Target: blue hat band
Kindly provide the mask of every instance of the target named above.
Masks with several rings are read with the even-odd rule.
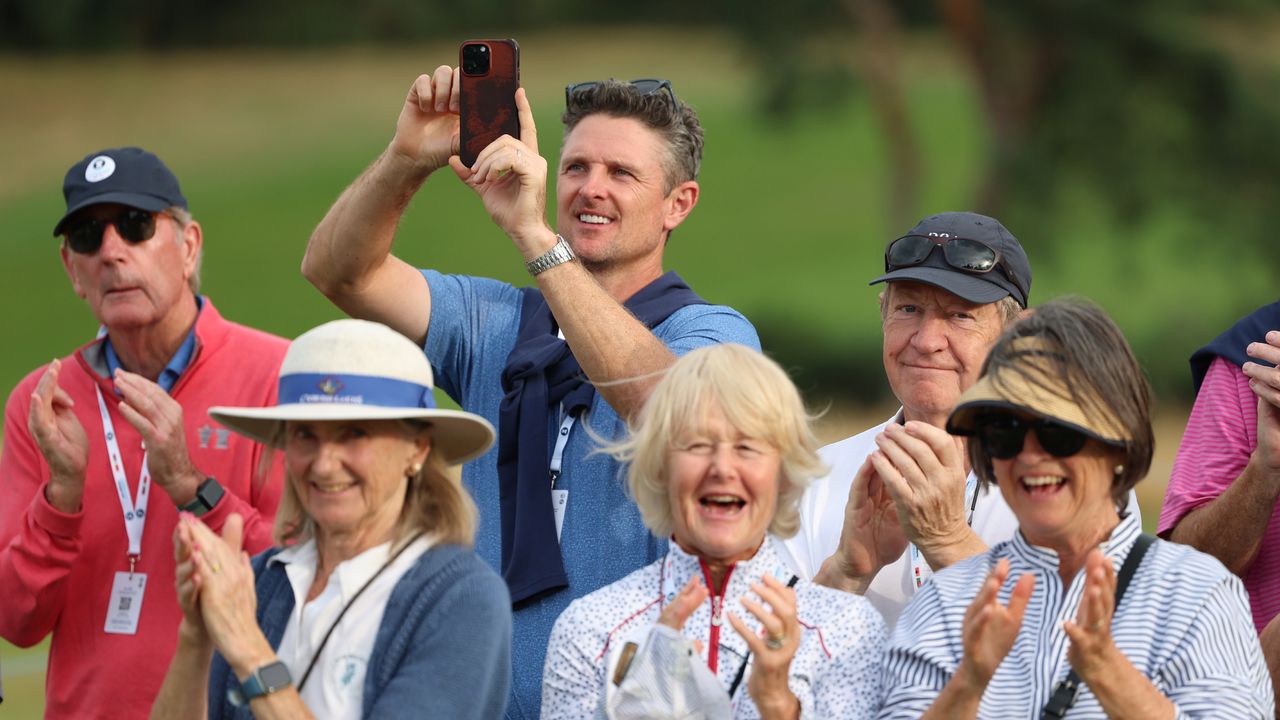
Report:
[[[385,377],[339,374],[300,373],[281,376],[278,386],[278,405],[291,404],[368,405],[398,408],[421,408],[432,409],[436,407],[430,386]]]

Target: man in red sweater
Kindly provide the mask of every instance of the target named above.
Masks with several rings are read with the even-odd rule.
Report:
[[[231,512],[246,518],[245,547],[252,553],[271,545],[271,525],[280,492],[280,468],[264,471],[263,448],[213,423],[206,413],[210,405],[270,405],[275,401],[277,372],[288,342],[222,319],[210,300],[197,294],[203,234],[191,215],[176,178],[157,157],[136,147],[93,152],[68,170],[63,189],[68,209],[53,230],[62,240],[60,256],[76,294],[85,300],[104,332],[71,355],[32,372],[8,395],[0,471],[0,635],[18,646],[31,646],[52,633],[46,689],[46,717],[146,717],[174,650],[180,614],[175,595],[172,536],[180,509],[194,512],[217,532]]]

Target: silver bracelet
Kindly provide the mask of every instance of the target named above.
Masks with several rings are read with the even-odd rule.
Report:
[[[530,275],[535,277],[541,273],[553,267],[575,259],[574,253],[562,236],[557,234],[557,243],[550,249],[536,258],[526,263],[526,268]]]

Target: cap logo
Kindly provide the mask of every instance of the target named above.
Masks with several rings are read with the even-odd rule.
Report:
[[[930,237],[951,238],[954,236],[949,233],[943,232],[928,232],[926,235]]]
[[[116,162],[110,157],[103,154],[92,159],[88,164],[85,171],[85,178],[87,182],[95,183],[109,178],[114,172],[116,168]]]
[[[343,389],[344,385],[341,381],[336,378],[327,378],[317,386],[319,390],[326,395],[333,396],[340,392]]]

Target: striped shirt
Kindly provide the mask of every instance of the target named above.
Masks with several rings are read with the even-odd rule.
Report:
[[[979,718],[1039,718],[1056,684],[1068,675],[1068,639],[1061,624],[1075,619],[1084,588],[1084,572],[1078,573],[1065,588],[1059,575],[1056,552],[1027,543],[1019,532],[1013,539],[941,571],[916,594],[892,635],[884,662],[885,703],[879,718],[918,718],[933,702],[958,667],[963,651],[963,617],[996,560],[1007,557],[1012,570],[998,597],[1006,606],[1015,582],[1024,572],[1035,575],[1035,587],[1014,645],[990,681],[979,707]],[[1178,707],[1178,717],[1274,718],[1273,692],[1240,581],[1213,558],[1191,548],[1158,540],[1151,546],[1131,582],[1112,622],[1112,635],[1122,654]],[[1118,570],[1142,530],[1136,518],[1130,515],[1121,520],[1101,549]],[[1084,683],[1068,718],[1106,718],[1105,712]]]
[[[1210,366],[1197,396],[1178,450],[1159,519],[1158,533],[1167,534],[1190,512],[1216,499],[1231,485],[1246,467],[1257,444],[1257,398],[1249,388],[1248,379],[1240,368],[1222,357],[1216,357]],[[1280,503],[1272,508],[1271,519],[1262,537],[1257,555],[1244,577],[1244,584],[1249,596],[1255,628],[1260,632],[1270,620],[1280,614]]]

